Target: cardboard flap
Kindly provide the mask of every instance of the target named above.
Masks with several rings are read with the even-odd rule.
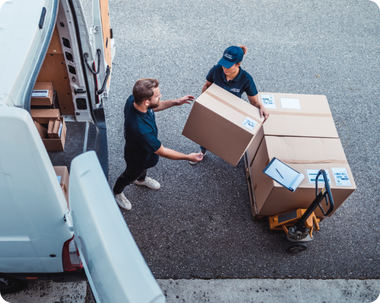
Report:
[[[347,163],[344,151],[340,140],[325,138],[308,138],[267,136],[264,138],[268,148],[268,155],[271,160],[274,156],[275,157],[288,164],[290,163],[297,164],[328,163]]]

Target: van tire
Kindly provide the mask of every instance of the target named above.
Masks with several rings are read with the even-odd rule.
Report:
[[[1,276],[0,277],[0,293],[3,294],[7,294],[17,292],[27,288],[29,282],[21,280],[9,277]]]

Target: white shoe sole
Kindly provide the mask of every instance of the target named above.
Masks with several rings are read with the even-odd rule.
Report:
[[[157,183],[157,186],[159,187],[152,187],[148,185],[150,183],[146,183],[144,180],[144,182],[134,181],[134,183],[135,185],[148,187],[149,189],[156,190],[160,189],[161,186],[160,185],[158,182],[150,178],[152,180]]]

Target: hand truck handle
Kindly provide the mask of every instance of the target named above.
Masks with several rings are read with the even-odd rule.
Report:
[[[326,216],[330,214],[334,209],[334,203],[327,175],[325,171],[326,170],[320,169],[316,177],[316,195],[318,195],[318,179],[321,173],[324,179],[324,187],[322,190],[322,194],[323,194],[326,201],[326,205],[328,206],[330,202],[330,206],[327,212],[326,213],[320,203],[318,205],[320,209],[324,216]]]

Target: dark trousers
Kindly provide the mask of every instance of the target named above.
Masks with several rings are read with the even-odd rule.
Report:
[[[114,186],[113,191],[114,194],[121,194],[126,186],[132,183],[136,180],[140,181],[144,181],[146,177],[147,169],[140,169],[132,168],[127,166],[127,167],[123,173],[119,176]]]

